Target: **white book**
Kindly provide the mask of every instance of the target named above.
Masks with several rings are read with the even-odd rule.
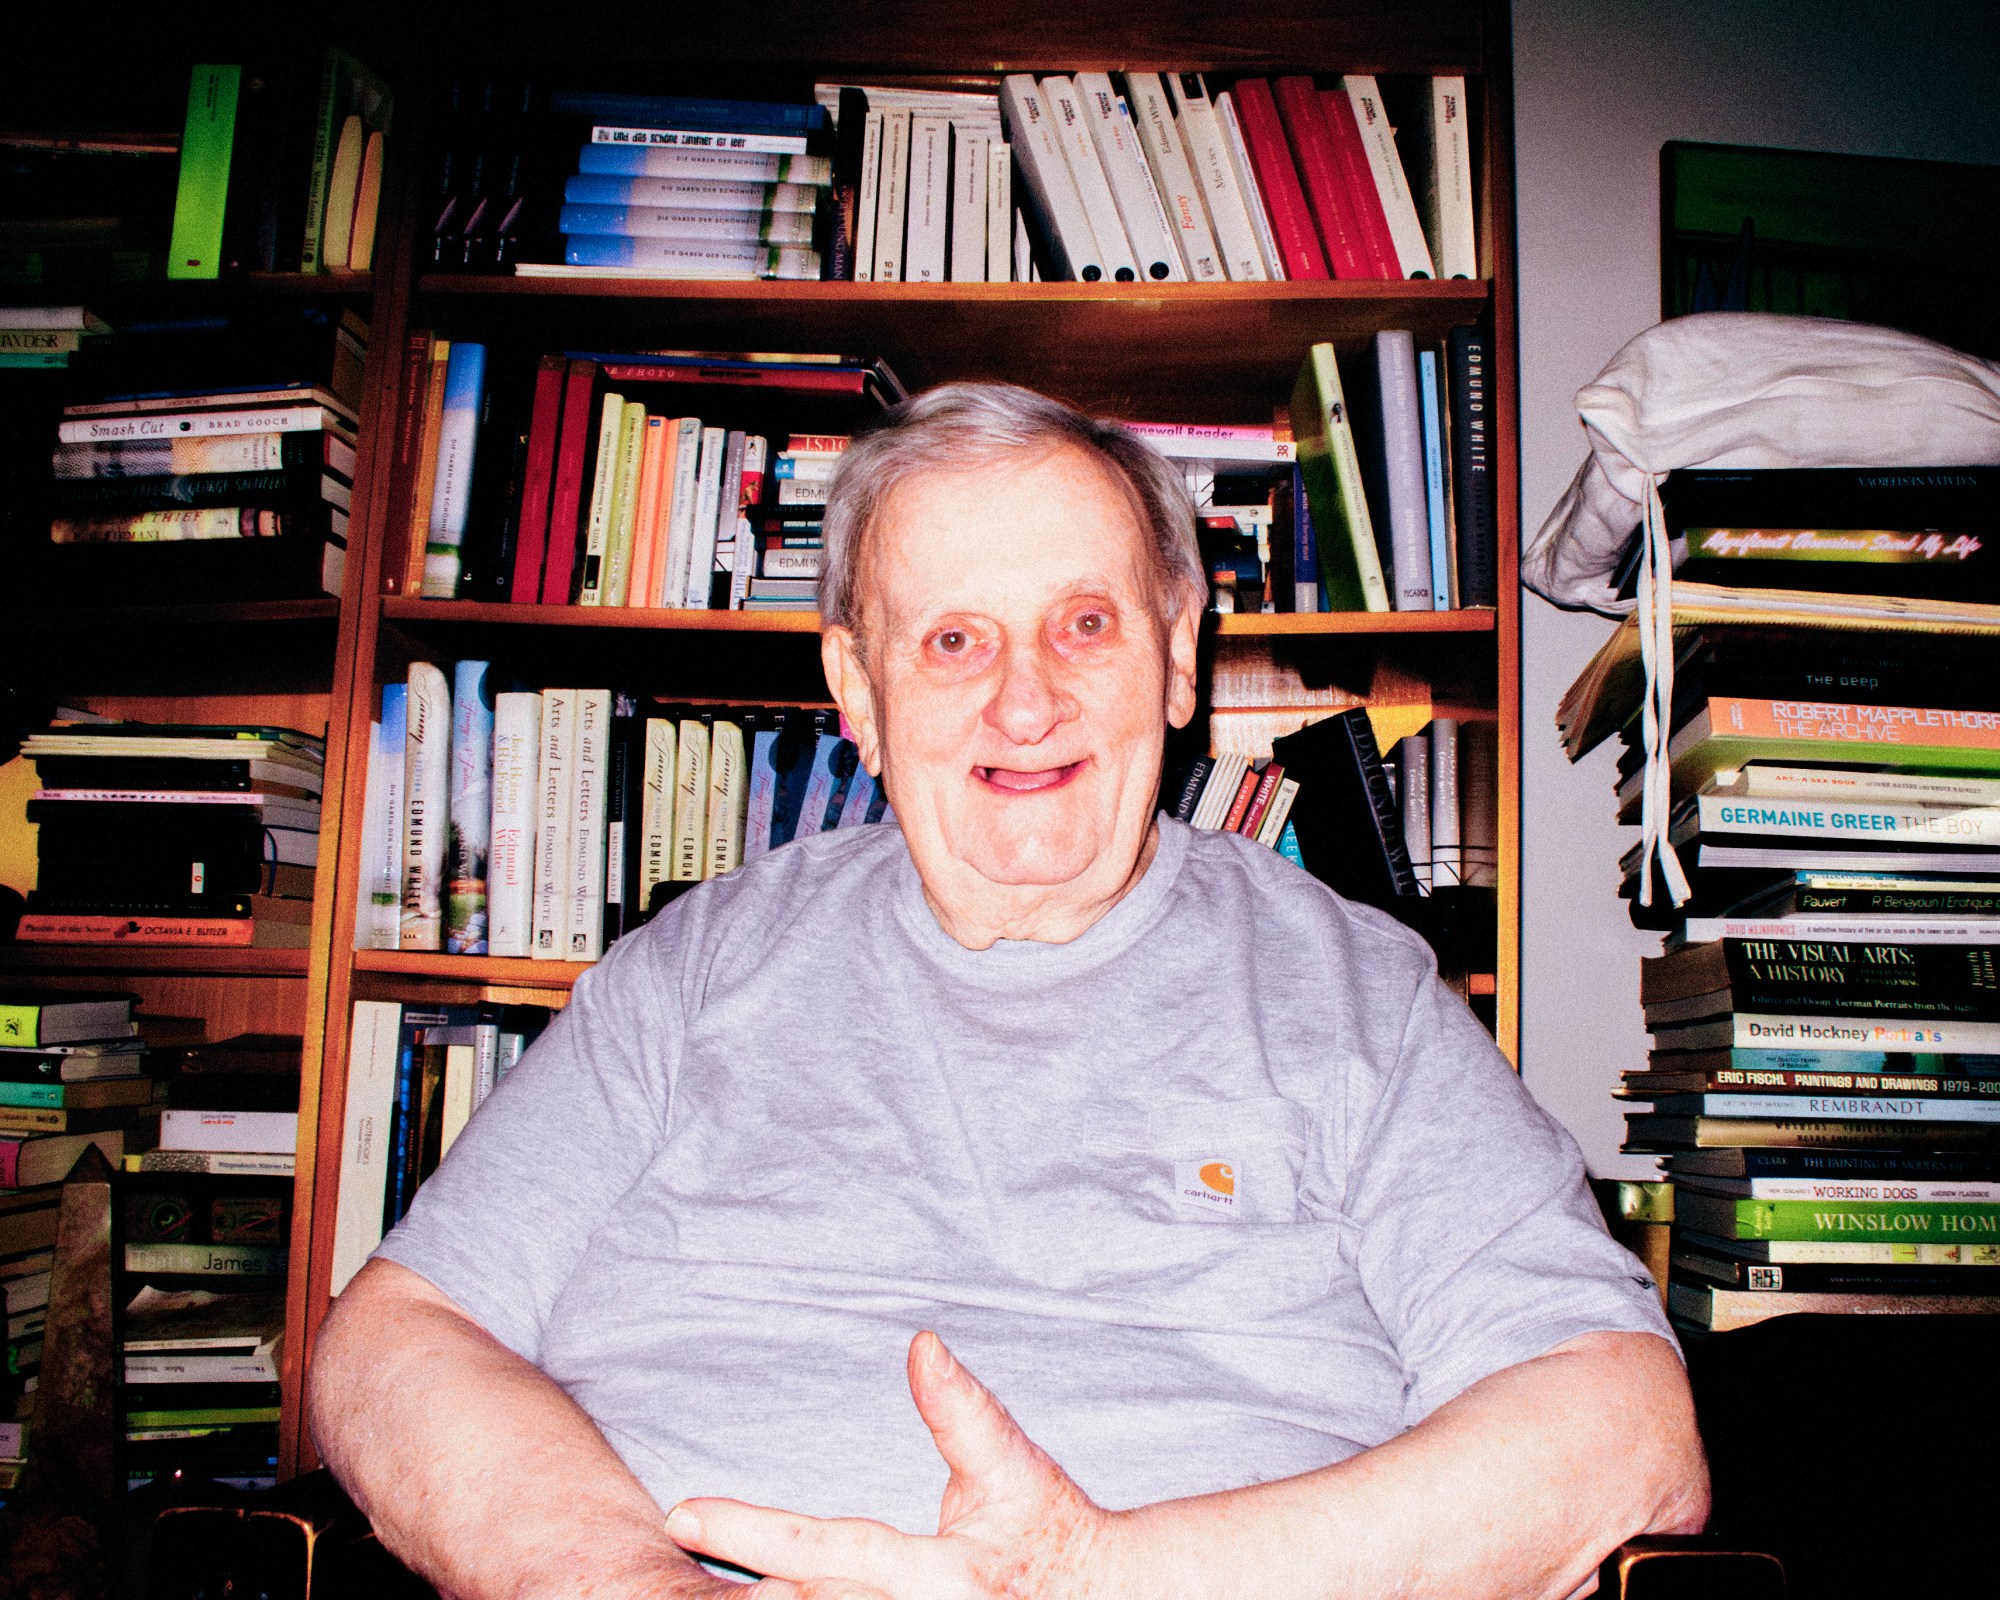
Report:
[[[429,662],[413,662],[409,670],[404,776],[403,863],[399,947],[404,950],[437,951],[442,949],[442,893],[446,839],[449,827],[451,705],[449,688],[441,670]]]
[[[368,948],[387,950],[399,948],[403,850],[405,754],[407,719],[407,684],[394,684],[383,687],[383,717],[378,738],[384,779],[382,825],[365,860],[364,871],[371,880]]]
[[[934,115],[919,115],[912,117],[903,277],[908,282],[941,282],[947,279],[950,213],[952,197],[952,127],[945,117]]]
[[[651,718],[646,721],[640,800],[640,828],[638,844],[640,856],[638,913],[643,913],[650,904],[653,886],[669,880],[677,777],[677,726],[671,719]]]
[[[611,710],[609,690],[593,689],[576,691],[571,788],[571,812],[568,884],[564,957],[571,962],[590,962],[601,958],[605,908],[606,826],[606,787]]]
[[[592,490],[586,518],[583,577],[578,590],[579,604],[590,606],[602,604],[601,580],[617,497],[625,403],[622,394],[608,391],[603,397],[599,421]]]
[[[860,85],[823,81],[814,84],[815,99],[837,120],[841,88],[860,88],[872,110],[907,110],[914,114],[939,114],[989,137],[997,135],[1000,117],[996,95],[989,91],[940,89],[877,84]]]
[[[70,418],[59,423],[58,440],[63,443],[171,441],[184,438],[263,434],[302,431],[348,431],[349,425],[333,411],[313,403],[307,405],[246,407],[229,410],[208,410]]]
[[[1470,128],[1463,75],[1441,75],[1431,78],[1426,115],[1421,120],[1419,150],[1413,151],[1418,209],[1439,277],[1472,279],[1478,276]]]
[[[1257,833],[1257,842],[1269,848],[1276,848],[1300,789],[1299,780],[1287,777],[1282,779],[1268,806]]]
[[[605,174],[636,187],[657,179],[810,185],[823,187],[831,183],[831,161],[829,157],[804,153],[805,137],[778,136],[779,144],[754,144],[758,136],[726,135],[734,147],[726,149],[653,145],[636,164],[644,169],[640,174]],[[656,137],[665,130],[645,130]]]
[[[1105,72],[1078,73],[1074,80],[1083,115],[1142,279],[1153,281],[1184,281],[1186,276],[1178,245],[1169,233],[1130,114]]]
[[[2000,940],[2000,918],[1939,918],[1830,913],[1782,918],[1718,917],[1685,919],[1671,946],[1731,939],[1802,941],[1842,941],[1901,944],[1985,944]]]
[[[658,595],[653,604],[663,607],[678,607],[685,595],[700,492],[700,446],[704,430],[699,418],[680,418],[674,424],[677,431],[673,477],[667,515],[667,543]]]
[[[491,821],[488,878],[490,955],[524,958],[531,953],[535,870],[536,808],[538,785],[542,696],[531,691],[496,695],[493,749]]]
[[[1901,773],[1869,768],[1801,767],[1759,761],[1739,769],[1732,780],[1721,773],[1707,781],[1703,793],[1725,793],[1754,798],[1797,798],[1831,803],[1874,802],[1956,806],[2000,806],[2000,778],[1938,773]]]
[[[1200,74],[1179,74],[1173,82],[1173,112],[1185,155],[1206,206],[1227,275],[1232,281],[1267,281],[1269,274],[1243,199],[1238,187],[1225,141]]]
[[[1061,144],[1052,113],[1031,74],[1011,74],[1002,80],[1001,104],[1007,131],[1030,201],[1037,211],[1059,275],[1076,281],[1097,281],[1107,276],[1103,258]],[[1029,276],[1017,247],[1015,280],[1026,281]]]
[[[296,1151],[298,1116],[297,1112],[168,1108],[160,1114],[159,1149],[166,1150],[288,1153]]]
[[[1248,764],[1248,758],[1237,752],[1225,752],[1218,755],[1205,782],[1190,826],[1203,830],[1213,830],[1219,827],[1232,803]]]
[[[683,590],[674,603],[689,609],[707,609],[710,580],[722,502],[723,473],[730,431],[719,427],[703,428],[700,441],[697,500],[688,547],[687,569]]]
[[[1082,101],[1073,81],[1065,75],[1051,75],[1040,82],[1042,97],[1051,114],[1058,140],[1098,246],[1098,254],[1106,275],[1116,281],[1137,281],[1140,271],[1085,116]]]
[[[111,326],[80,305],[60,306],[17,306],[0,307],[0,329],[17,330],[70,329],[99,334],[112,332]]]
[[[1039,272],[1034,263],[1032,246],[1028,233],[1023,212],[1018,207],[1013,214],[1012,243],[1012,281],[1020,282],[1039,281]]]
[[[376,866],[387,854],[394,831],[389,812],[389,753],[385,750],[381,722],[371,720],[362,841],[363,867],[357,878],[354,937],[356,950],[376,949],[377,921],[376,898],[379,886]],[[395,761],[400,779],[400,752]],[[394,787],[400,794],[400,781]]]
[[[1461,882],[1462,867],[1458,725],[1454,719],[1437,718],[1430,724],[1430,811],[1432,851],[1432,883],[1435,888],[1457,887]]]
[[[1373,75],[1348,75],[1340,81],[1353,109],[1403,277],[1408,278],[1433,278],[1438,275],[1416,211],[1392,129]]]
[[[1158,73],[1125,72],[1124,79],[1130,97],[1134,126],[1190,281],[1221,281],[1227,274],[1210,226],[1206,206],[1173,120],[1170,98]]]
[[[988,281],[1005,282],[1013,278],[1012,244],[1014,233],[1014,212],[1012,196],[1013,153],[1011,145],[1003,139],[993,139],[987,145],[989,168],[986,187],[987,214],[985,226],[986,248],[985,275]]]
[[[854,252],[854,281],[872,281],[874,277],[874,256],[879,198],[879,185],[884,129],[884,112],[872,109],[865,120],[861,167],[857,192]]]
[[[902,281],[910,162],[911,113],[906,110],[885,112],[874,243],[874,280],[879,282]]]
[[[743,863],[748,794],[745,746],[741,725],[730,720],[718,720],[711,729],[709,786],[706,809],[703,878],[720,877]]]
[[[954,127],[949,221],[950,241],[948,266],[950,281],[984,281],[987,277],[988,188],[990,177],[990,139],[964,128]]]
[[[1408,330],[1383,330],[1374,337],[1392,566],[1391,597],[1394,610],[1434,610],[1431,543],[1416,355],[1413,335]]]
[[[577,690],[549,689],[543,692],[540,768],[537,779],[536,871],[531,954],[535,959],[562,960],[567,929],[570,854],[571,782]]]
[[[445,1050],[445,1067],[441,1086],[440,1155],[446,1154],[468,1120],[476,1103],[477,1053],[474,1044],[468,1043],[447,1043]]]
[[[1405,844],[1419,888],[1427,894],[1433,885],[1433,852],[1430,807],[1431,743],[1427,734],[1419,731],[1400,740],[1401,778],[1398,795]]]
[[[686,719],[680,723],[676,767],[672,845],[669,863],[669,878],[674,881],[698,881],[702,878],[705,855],[706,822],[710,738],[708,726],[697,719]]]
[[[1288,276],[1260,186],[1257,181],[1237,117],[1232,95],[1226,91],[1215,97],[1214,109],[1234,175],[1267,269],[1272,279],[1282,281]]]
[[[399,1057],[400,1006],[397,1002],[355,1001],[345,1084],[340,1168],[329,1291],[338,1295],[381,1241],[388,1168],[396,1153],[388,1149]]]
[[[590,145],[627,147],[614,153],[585,148],[580,165],[582,171],[631,172],[671,171],[673,161],[688,154],[746,154],[767,158],[778,156],[801,162],[814,159],[805,155],[810,141],[804,134],[719,133],[702,130],[639,128],[602,124],[592,126]],[[635,146],[644,154],[632,153]]]

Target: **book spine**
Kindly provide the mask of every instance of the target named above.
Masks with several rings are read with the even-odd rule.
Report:
[[[1405,847],[1421,892],[1428,894],[1434,885],[1431,810],[1432,743],[1428,733],[1422,731],[1402,738],[1398,747],[1401,760],[1401,782],[1399,792]]]
[[[1292,809],[1301,788],[1300,783],[1295,779],[1286,776],[1279,785],[1256,836],[1258,844],[1277,850],[1281,835],[1286,831]]]
[[[902,280],[910,172],[911,114],[908,110],[885,111],[878,193],[873,277],[878,283]]]
[[[1098,243],[1059,140],[1052,114],[1031,74],[1012,74],[1003,79],[1000,94],[1004,123],[1031,205],[1036,209],[1053,256],[1051,267],[1058,276],[1077,281],[1098,281],[1107,276],[1103,259],[1098,254]],[[1026,276],[1017,269],[1012,275],[1018,281]]]
[[[819,278],[821,261],[816,251],[807,248],[712,241],[573,234],[566,236],[564,259],[565,265],[662,272],[674,276],[806,281]]]
[[[1430,792],[1433,886],[1437,888],[1457,887],[1462,881],[1460,750],[1459,727],[1454,719],[1436,718],[1430,726]]]
[[[1233,830],[1255,839],[1258,835],[1269,807],[1284,776],[1283,765],[1272,760],[1259,777],[1254,792],[1238,827]]]
[[[884,139],[885,113],[871,110],[866,116],[856,203],[856,223],[853,281],[865,282],[874,280],[874,255],[880,199],[881,156]]]
[[[451,705],[449,689],[441,671],[429,662],[411,664],[408,682],[399,948],[431,952],[442,948],[442,884],[449,811]]]
[[[632,607],[649,608],[658,605],[664,538],[663,506],[677,432],[672,419],[648,412],[639,468],[639,493],[634,516],[633,548],[626,603]]]
[[[676,433],[674,476],[669,507],[668,532],[660,604],[667,607],[679,607],[686,591],[701,488],[701,453],[704,431],[700,418],[680,418],[675,421]]]
[[[609,691],[585,690],[576,693],[568,897],[565,912],[564,958],[573,962],[593,962],[602,956],[605,901],[605,792],[610,709]]]
[[[342,121],[340,92],[342,88],[339,53],[329,50],[324,57],[318,104],[314,122],[314,140],[308,182],[303,235],[301,243],[300,271],[314,274],[323,269],[321,250],[330,176],[338,133]]]
[[[1990,752],[2000,750],[2000,712],[1928,707],[1862,705],[1711,694],[1707,703],[1709,726],[1714,733],[1755,739],[1810,740],[1846,746],[1856,753],[1872,745],[1894,751],[1896,746]]]
[[[431,344],[429,370],[423,386],[424,412],[418,436],[416,473],[407,512],[408,519],[402,592],[411,597],[422,596],[429,544],[429,531],[439,469],[440,446],[443,434],[446,379],[449,372],[450,341],[434,338]]]
[[[984,281],[987,277],[988,186],[990,175],[990,140],[962,128],[954,128],[949,226],[949,276],[952,281]]]
[[[814,215],[823,193],[817,186],[781,183],[763,184],[670,179],[629,180],[582,175],[570,177],[564,187],[564,206],[610,207],[629,212],[665,211],[773,217],[783,214]],[[633,230],[623,226],[607,228],[569,228],[558,225],[564,233],[625,233]]]
[[[766,245],[812,245],[814,220],[812,212],[769,211],[697,210],[572,202],[561,207],[557,226],[567,235],[619,235],[634,238],[658,238],[692,244],[717,243],[747,246]]]
[[[601,928],[602,944],[608,947],[635,925],[632,891],[636,890],[636,874],[632,872],[631,843],[637,828],[636,784],[637,768],[643,754],[634,748],[635,736],[644,737],[635,724],[635,703],[629,695],[613,694],[611,701],[611,719],[606,743],[604,824],[605,838],[604,907]]]
[[[648,718],[645,725],[645,740],[640,792],[639,862],[639,914],[649,911],[655,885],[669,880],[674,830],[674,804],[678,785],[677,732],[674,721],[663,718]]]
[[[531,955],[535,870],[536,810],[540,753],[541,695],[529,692],[500,694],[495,698],[488,877],[489,950],[494,956],[525,957]]]
[[[1359,275],[1391,280],[1401,277],[1400,265],[1352,103],[1343,89],[1321,90],[1319,97],[1323,123],[1332,142],[1340,192],[1344,198],[1354,245],[1361,253],[1366,269]]]
[[[363,871],[370,905],[366,948],[399,949],[405,809],[404,804],[406,763],[408,687],[404,682],[384,686],[377,748],[383,773],[381,826],[365,858]]]
[[[1192,762],[1171,811],[1173,818],[1181,823],[1189,823],[1196,811],[1204,785],[1215,764],[1215,757],[1202,754]]]
[[[1066,163],[1096,246],[1096,255],[1107,277],[1120,282],[1136,281],[1140,272],[1124,230],[1110,186],[1085,119],[1080,97],[1071,78],[1056,74],[1043,79],[1039,86],[1043,103],[1049,111],[1056,142]]]
[[[160,1114],[160,1149],[231,1150],[250,1152],[284,1152],[296,1148],[298,1113],[242,1110],[168,1109]]]
[[[686,572],[681,591],[672,597],[674,604],[687,609],[706,609],[716,541],[722,510],[723,481],[730,431],[720,428],[703,427],[700,442],[697,497],[687,549]]]
[[[598,606],[603,603],[605,563],[616,508],[627,402],[619,392],[604,393],[598,428],[594,478],[587,519],[578,605]]]
[[[843,86],[838,93],[835,146],[828,177],[831,190],[832,217],[827,265],[829,279],[836,281],[852,280],[855,274],[860,172],[865,144],[868,103],[867,94],[856,86]]]
[[[529,427],[529,446],[519,511],[518,538],[508,595],[512,604],[533,604],[538,600],[548,551],[551,507],[564,384],[568,364],[560,355],[545,355],[538,362]]]
[[[985,277],[988,281],[1005,282],[1012,279],[1012,245],[1014,206],[1012,187],[1013,171],[1013,148],[1007,140],[995,139],[988,142],[987,152],[989,165],[986,187],[985,237],[986,241]]]
[[[1681,1194],[1677,1204],[1691,1207],[1691,1219],[1702,1231],[1726,1238],[1753,1240],[1813,1241],[1872,1237],[1917,1242],[2000,1245],[2000,1207],[1965,1201],[1913,1202],[1794,1201],[1750,1199],[1727,1200]]]
[[[739,177],[766,170],[817,174],[825,171],[825,158],[808,154],[810,140],[806,135],[750,133],[725,134],[696,129],[633,128],[597,124],[578,158],[583,172],[659,176],[715,170]],[[801,176],[797,181],[823,182],[825,178]]]
[[[366,133],[361,115],[352,112],[341,120],[329,174],[320,251],[320,270],[345,270],[348,266]]]
[[[1493,607],[1497,602],[1495,511],[1492,478],[1491,411],[1487,339],[1484,329],[1456,328],[1449,336],[1450,417],[1453,452],[1452,484],[1456,517],[1456,546],[1461,604],[1468,607]]]
[[[1260,251],[1274,280],[1282,281],[1289,277],[1312,276],[1311,271],[1292,272],[1273,224],[1272,209],[1251,158],[1232,95],[1226,91],[1215,96],[1214,113]],[[1296,242],[1311,248],[1313,255],[1302,259],[1300,266],[1310,268],[1318,252],[1318,243],[1308,225]],[[1320,277],[1327,276],[1323,261],[1317,261]]]
[[[623,608],[628,601],[641,481],[641,467],[647,435],[648,413],[642,403],[629,401],[625,404],[618,444],[619,457],[616,478],[616,490],[611,511],[607,551],[601,586],[601,605]]]
[[[388,1135],[395,1090],[401,1010],[397,1002],[355,1001],[344,1098],[340,1170],[335,1215],[329,1292],[338,1295],[381,1241],[389,1150]]]
[[[461,556],[470,508],[478,437],[486,396],[486,346],[459,342],[452,345],[445,378],[435,480],[431,502],[422,592],[425,598],[453,599],[457,593]]]
[[[678,882],[699,881],[703,876],[709,772],[709,728],[698,719],[684,719],[679,726],[669,878]]]
[[[448,953],[477,955],[488,953],[488,874],[490,845],[492,752],[495,712],[490,663],[463,659],[455,664],[451,707],[450,798],[445,895],[445,948]]]
[[[240,66],[196,64],[192,70],[180,155],[178,181],[166,266],[168,279],[211,279],[219,276],[223,247],[224,220],[236,127],[241,70]]]
[[[1981,1020],[1937,1019],[1906,1020],[1787,1015],[1739,1010],[1730,1017],[1728,1047],[1760,1049],[1806,1047],[1824,1051],[1843,1051],[1989,1054],[2000,1052],[2000,1023]]]
[[[277,537],[284,529],[281,513],[244,507],[230,506],[137,512],[128,515],[52,519],[49,527],[53,544],[118,543],[172,543]]]
[[[743,863],[748,794],[742,726],[732,721],[718,720],[711,731],[709,781],[706,806],[703,878],[721,877]]]
[[[1235,752],[1221,752],[1204,785],[1200,801],[1191,821],[1191,827],[1205,831],[1218,829],[1240,786],[1247,763],[1245,756]]]
[[[386,138],[383,130],[368,131],[363,142],[356,192],[349,250],[345,264],[350,271],[365,272],[372,269],[375,243],[377,237],[383,168],[386,152]]]
[[[1227,274],[1210,226],[1205,200],[1190,167],[1173,120],[1169,97],[1159,74],[1129,72],[1123,75],[1131,100],[1133,123],[1190,281],[1221,281]]]
[[[539,597],[544,604],[567,604],[575,590],[580,523],[590,447],[597,418],[591,407],[598,371],[596,362],[574,358],[567,361],[560,429],[550,503],[548,543]]]
[[[1434,278],[1438,275],[1420,225],[1391,127],[1383,107],[1375,78],[1368,75],[1349,75],[1340,82],[1351,104],[1403,278]]]
[[[1116,92],[1107,73],[1086,72],[1077,74],[1074,81],[1081,109],[1141,276],[1146,281],[1185,281],[1186,274],[1178,245],[1169,231],[1130,112]]]
[[[543,701],[535,851],[536,872],[531,954],[535,959],[563,960],[565,953],[570,887],[573,752],[577,690],[550,689],[543,691]]]
[[[72,417],[58,423],[58,442],[64,444],[176,444],[183,440],[297,432],[348,431],[346,421],[319,404],[269,406],[250,406],[224,410],[200,410],[105,417]]]
[[[1260,782],[1260,776],[1255,769],[1246,765],[1237,785],[1235,794],[1217,827],[1219,831],[1233,833],[1239,831],[1253,801]]]
[[[819,187],[836,186],[836,159],[797,150],[698,147],[657,145],[638,155],[591,155],[592,165],[580,168],[599,185],[612,191],[621,186],[629,193],[643,196],[651,183],[660,180]],[[612,170],[623,163],[625,171]]]
[[[1189,164],[1202,193],[1229,278],[1238,281],[1267,281],[1271,275],[1255,235],[1200,73],[1183,73],[1174,78],[1176,124]]]
[[[1392,598],[1395,610],[1434,610],[1431,548],[1414,337],[1406,330],[1386,330],[1376,335],[1375,344],[1387,486],[1393,578]]]
[[[1478,278],[1469,120],[1467,114],[1465,78],[1457,74],[1432,77],[1428,108],[1430,124],[1429,161],[1424,169],[1423,208],[1431,238],[1433,255],[1440,277],[1472,279]]]
[[[1452,609],[1456,603],[1451,578],[1450,543],[1450,509],[1445,468],[1446,450],[1442,387],[1438,353],[1429,349],[1418,352],[1419,409],[1422,437],[1425,508],[1433,607],[1438,610]]]
[[[255,926],[251,918],[209,918],[154,915],[100,915],[29,911],[20,917],[15,938],[23,944],[100,944],[133,946],[212,946],[251,947]]]
[[[1249,80],[1237,87],[1238,106],[1247,120],[1255,108],[1255,138],[1246,119],[1246,138],[1253,138],[1253,156],[1264,146],[1271,150],[1264,163],[1276,169],[1287,150],[1297,169],[1290,186],[1295,193],[1300,226],[1323,242],[1326,262],[1335,279],[1370,277],[1368,262],[1316,87],[1308,77],[1286,76],[1267,86],[1262,80]]]
[[[946,282],[948,266],[948,225],[952,196],[952,127],[947,117],[920,114],[912,118],[903,277],[915,282]]]
[[[1334,350],[1323,342],[1311,347],[1292,396],[1291,414],[1308,506],[1312,517],[1324,610],[1389,611],[1391,607]]]

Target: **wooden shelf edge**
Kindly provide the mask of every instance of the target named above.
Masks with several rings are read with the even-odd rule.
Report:
[[[553,277],[442,273],[421,276],[418,292],[446,296],[503,296],[705,300],[779,304],[886,304],[1041,305],[1069,303],[1145,305],[1243,303],[1266,305],[1278,300],[1314,303],[1369,303],[1390,301],[1415,304],[1483,305],[1490,296],[1490,280],[1349,280],[1154,284],[1103,282],[979,283],[857,283],[846,281],[711,280],[644,277]]]
[[[310,952],[305,949],[271,949],[157,946],[8,944],[0,947],[0,971],[67,972],[77,973],[118,972],[199,976],[307,976]]]
[[[20,626],[46,631],[70,627],[82,622],[122,628],[206,627],[338,619],[340,601],[334,597],[305,599],[148,605],[67,605],[31,612],[22,618]]]
[[[1217,634],[1223,637],[1278,636],[1304,636],[1334,634],[1491,633],[1496,629],[1495,612],[1485,609],[1439,611],[1299,613],[1252,613],[1227,615],[1217,618]]]
[[[431,952],[364,950],[352,953],[355,971],[475,983],[499,987],[568,990],[591,963],[543,961],[525,958],[455,955]]]

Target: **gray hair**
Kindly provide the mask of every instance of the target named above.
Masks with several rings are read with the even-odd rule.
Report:
[[[895,487],[925,472],[973,469],[1022,451],[1080,450],[1103,466],[1131,495],[1142,526],[1147,531],[1169,618],[1205,589],[1205,575],[1196,540],[1194,506],[1181,472],[1141,438],[1116,423],[1095,419],[1060,401],[1019,386],[992,382],[962,382],[938,386],[902,402],[847,447],[831,483],[823,519],[824,553],[818,600],[824,625],[856,629],[858,618],[857,576],[866,539]]]

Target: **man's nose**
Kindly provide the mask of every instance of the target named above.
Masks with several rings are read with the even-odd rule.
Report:
[[[1059,662],[1043,641],[1010,643],[1002,657],[996,690],[985,711],[986,721],[1012,743],[1028,747],[1039,743],[1076,712],[1073,699],[1061,687]]]

